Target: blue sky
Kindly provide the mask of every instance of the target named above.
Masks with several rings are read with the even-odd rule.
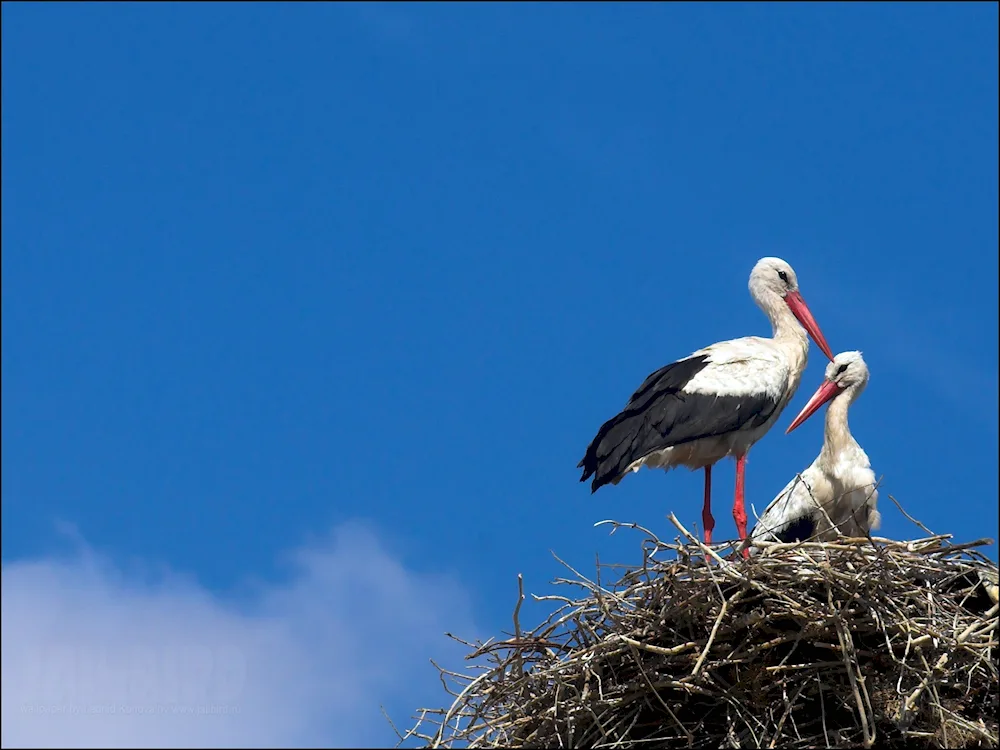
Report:
[[[2,403],[3,742],[7,744],[383,744],[392,740],[377,704],[401,721],[416,705],[445,701],[428,658],[461,661],[441,633],[488,637],[509,626],[518,571],[538,594],[559,571],[550,550],[577,566],[638,558],[637,540],[592,527],[605,517],[637,522],[670,535],[666,513],[699,523],[701,474],[641,472],[592,496],[575,467],[592,435],[651,370],[713,341],[770,330],[745,288],[751,266],[764,254],[788,259],[833,350],[862,349],[873,378],[851,413],[851,427],[883,479],[883,534],[919,535],[888,500],[889,493],[931,528],[965,540],[997,533],[998,14],[996,4],[89,5],[4,3],[2,13]],[[746,496],[759,510],[821,447],[822,418],[785,437],[783,430],[821,380],[824,360],[816,347],[791,409],[749,456]],[[37,706],[112,705],[237,705],[243,716],[39,716]],[[716,538],[731,538],[732,462],[715,470]],[[164,688],[168,667],[182,670],[181,694]]]

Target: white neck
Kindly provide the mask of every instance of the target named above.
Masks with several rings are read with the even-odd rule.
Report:
[[[829,404],[826,411],[824,443],[822,453],[826,457],[831,458],[857,445],[853,437],[848,424],[848,411],[857,394],[856,388],[848,388],[837,395]]]
[[[762,299],[758,300],[758,304],[767,316],[772,326],[772,336],[775,343],[784,350],[789,359],[796,383],[806,363],[809,343],[808,334],[796,318],[783,298],[773,293],[767,293]]]

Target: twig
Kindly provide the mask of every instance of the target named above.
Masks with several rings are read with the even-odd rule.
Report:
[[[515,636],[518,642],[522,642],[522,635],[519,617],[521,607],[524,600],[523,581],[523,577],[521,573],[517,573],[518,589],[518,598],[513,613],[513,620],[515,631]],[[516,664],[519,676],[523,675],[523,661],[520,650],[517,654]]]
[[[922,523],[904,510],[901,504],[897,501],[893,495],[888,494],[889,499],[893,502],[902,514],[909,520],[930,536],[935,536],[935,532],[932,531]]]
[[[640,642],[618,633],[617,637],[631,646],[643,650],[659,655],[670,656],[679,654],[697,647],[697,643],[693,641],[669,648],[660,647]]]
[[[670,717],[675,723],[684,733],[689,746],[693,745],[694,739],[693,735],[670,707],[664,700],[647,675],[636,649],[633,647],[633,657],[641,675],[652,693]]]
[[[741,590],[734,595],[731,600],[723,600],[718,616],[716,618],[707,642],[696,663],[691,673],[691,677],[696,677],[699,673],[709,652],[718,632],[720,626],[728,610],[730,603],[735,604],[742,596],[745,591]]]

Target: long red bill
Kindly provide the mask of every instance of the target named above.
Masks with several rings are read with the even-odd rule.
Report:
[[[798,427],[818,410],[826,403],[839,393],[840,389],[837,383],[829,380],[825,380],[809,400],[787,429],[785,434],[788,434]]]
[[[834,358],[831,350],[814,317],[799,292],[794,291],[786,293],[785,300],[791,311],[830,361]]]

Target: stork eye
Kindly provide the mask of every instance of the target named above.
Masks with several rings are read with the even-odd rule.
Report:
[[[841,364],[838,368],[836,372],[837,375],[839,375],[846,371],[849,365],[845,364]]]
[[[778,271],[778,275],[781,280],[787,284],[788,282],[788,275],[783,271]]]

